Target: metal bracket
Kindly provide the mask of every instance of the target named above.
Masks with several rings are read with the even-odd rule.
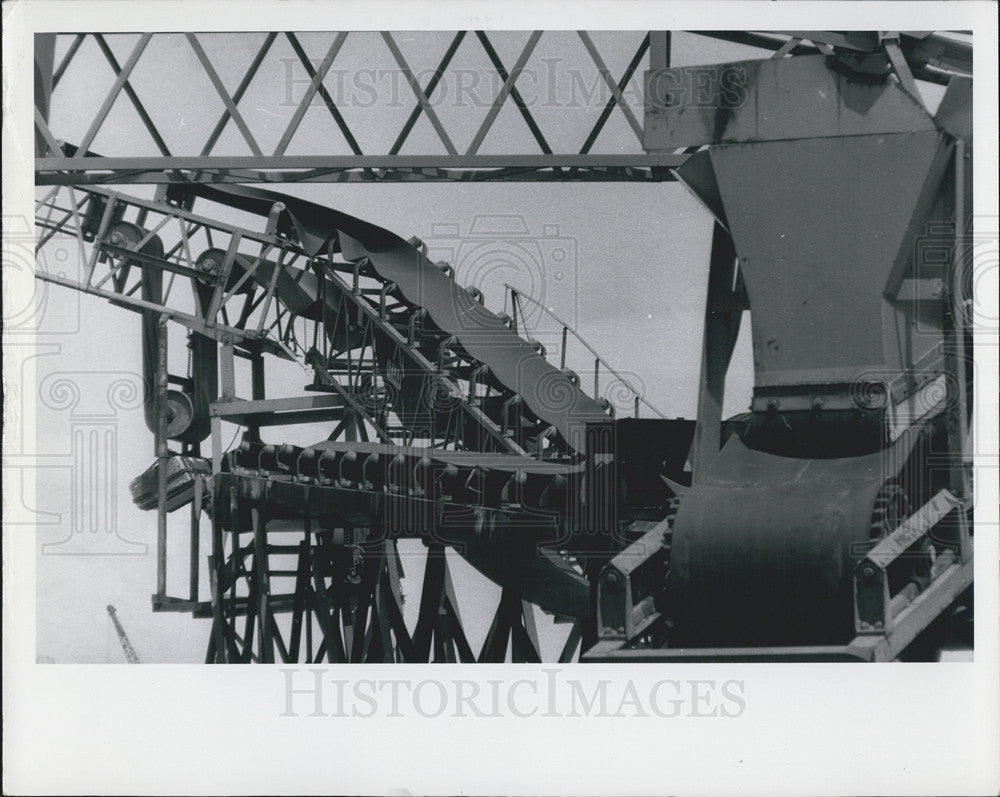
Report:
[[[891,635],[894,618],[916,595],[890,595],[888,581],[888,567],[923,537],[960,503],[947,489],[942,489],[928,502],[890,534],[869,551],[856,567],[854,577],[855,630],[858,635]],[[954,562],[954,552],[946,551],[938,557],[931,571],[931,580]]]
[[[666,585],[667,552],[663,545],[663,538],[669,527],[668,520],[660,522],[638,540],[616,556],[604,568],[598,581],[597,616],[598,635],[600,639],[632,640],[641,634],[662,616],[656,602]]]

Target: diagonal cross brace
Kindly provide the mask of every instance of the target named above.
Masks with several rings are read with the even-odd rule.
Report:
[[[542,34],[542,31],[533,31],[518,58],[513,68],[508,76],[468,149],[465,155],[475,155],[496,119],[507,97],[511,92],[516,82]]]
[[[263,154],[232,98],[225,88],[218,74],[194,33],[186,33],[186,38],[202,65],[206,73],[226,107],[229,114],[240,131],[254,156],[262,156]]]
[[[153,34],[145,33],[139,39],[122,68],[118,71],[116,79],[91,123],[90,127],[82,139],[78,148],[78,152],[85,154],[109,115],[111,109],[122,90],[137,62],[147,46]]]
[[[153,139],[157,147],[165,157],[170,157],[171,154],[158,130],[152,120],[130,82],[126,80],[123,85],[123,89],[133,105],[141,120]],[[94,34],[96,42],[116,74],[120,74],[121,67],[102,34]]]
[[[324,102],[329,112],[343,135],[350,148],[355,155],[361,155],[362,153],[357,141],[347,125],[346,121],[322,82],[322,79],[316,80],[317,73],[294,33],[286,32],[285,35],[308,75],[317,86],[316,91]],[[328,52],[333,54],[330,58],[331,63],[348,33],[340,33]]]
[[[466,31],[458,31],[448,48],[434,73],[423,90],[424,95],[429,99],[433,94],[440,80],[465,36]],[[423,106],[418,97],[418,101],[389,151],[390,155],[398,154],[423,110]]]
[[[511,85],[510,93],[511,99],[519,109],[525,121],[544,154],[551,154],[552,150],[527,106],[516,86]],[[509,74],[506,70],[497,52],[485,31],[477,31],[477,36],[501,80],[506,82],[509,78]]]
[[[590,150],[618,102],[617,96],[612,94],[581,149],[579,154],[587,154]],[[619,95],[624,91],[650,46],[650,37],[647,33],[618,83]]]
[[[261,65],[267,53],[277,36],[276,32],[269,32],[232,96],[233,103],[238,105]],[[224,111],[201,151],[202,156],[208,156],[222,133],[231,116],[228,106]]]
[[[445,147],[447,153],[453,155],[457,152],[444,127],[430,103],[428,97],[420,86],[402,53],[389,32],[383,31],[381,35],[397,63],[418,101]]]
[[[580,30],[578,34],[610,90],[613,98],[624,114],[641,144],[643,140],[643,129],[631,109],[625,101],[622,91],[611,75],[600,54],[587,32]]]
[[[347,32],[342,32],[337,35],[316,71],[311,74],[311,81],[292,117],[290,122],[276,148],[273,155],[283,155],[300,124],[314,97],[321,87],[324,79],[348,36]]]
[[[52,90],[53,92],[85,39],[86,34],[80,33],[75,36],[66,53],[58,66],[55,70],[52,77]]]

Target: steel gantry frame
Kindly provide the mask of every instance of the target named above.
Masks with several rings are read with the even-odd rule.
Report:
[[[54,34],[39,34],[39,52],[49,60],[50,78],[43,69],[35,119],[40,148],[36,162],[36,184],[108,184],[172,182],[192,180],[223,182],[587,181],[666,181],[685,158],[685,152],[647,152],[644,148],[644,122],[630,107],[624,94],[644,62],[653,71],[671,66],[671,32],[651,31],[644,33],[622,73],[616,77],[592,37],[585,31],[576,32],[609,96],[594,120],[582,129],[575,145],[557,149],[516,85],[528,61],[553,34],[532,30],[513,64],[505,63],[488,31],[456,32],[422,86],[392,32],[382,31],[377,35],[395,61],[415,104],[388,149],[364,152],[338,104],[324,82],[351,33],[330,33],[322,59],[311,61],[298,33],[267,33],[233,90],[228,90],[203,43],[209,34],[184,33],[184,40],[223,104],[220,116],[203,142],[196,146],[174,143],[167,131],[155,123],[148,110],[156,97],[142,95],[131,78],[156,38],[177,34],[143,33],[120,62],[104,33],[74,33],[56,65]],[[265,153],[253,121],[239,107],[257,76],[276,66],[269,56],[279,38],[285,39],[310,80],[274,150]],[[432,101],[458,50],[473,43],[487,56],[499,86],[467,146],[459,147],[457,131],[448,129]],[[116,79],[89,116],[81,141],[62,143],[48,125],[48,101],[73,67],[86,41],[93,40]],[[858,53],[874,52],[885,46],[885,40],[865,32],[772,34],[698,30],[694,33],[775,52],[776,57],[832,51],[833,46]],[[931,34],[900,34],[892,45],[915,78],[943,84],[955,73],[971,73],[971,49],[959,41]],[[90,150],[122,95],[127,99],[159,154],[151,157]],[[351,154],[331,155],[327,150],[298,156],[287,154],[311,104],[322,104],[343,137]],[[538,149],[497,155],[480,152],[506,104],[515,106]],[[438,153],[401,154],[421,116],[433,126],[439,149]],[[615,110],[623,114],[633,138],[614,141],[613,151],[595,152],[601,134]],[[248,154],[218,153],[219,138],[232,122]]]
[[[495,575],[503,593],[481,653],[474,653],[464,632],[442,544],[434,535],[433,520],[409,531],[424,539],[427,550],[418,623],[411,634],[402,619],[401,568],[387,507],[398,501],[403,515],[447,497],[392,472],[425,468],[420,448],[519,460],[516,468],[533,456],[575,482],[584,452],[520,409],[517,391],[485,389],[490,369],[431,323],[425,330],[420,310],[364,259],[348,262],[329,253],[307,252],[278,225],[286,208],[276,202],[263,230],[235,227],[193,213],[186,197],[161,184],[153,201],[121,195],[98,184],[173,183],[484,181],[589,181],[644,182],[670,180],[699,146],[674,149],[650,146],[645,123],[629,106],[624,93],[645,61],[652,75],[671,67],[671,32],[646,31],[617,79],[589,33],[575,32],[610,95],[571,149],[555,149],[516,83],[545,34],[530,31],[513,62],[505,63],[489,33],[456,32],[423,85],[391,32],[378,33],[413,96],[414,105],[386,151],[364,151],[325,81],[351,33],[330,33],[322,60],[311,60],[298,33],[267,33],[231,93],[205,47],[206,35],[183,34],[184,41],[224,107],[204,141],[179,147],[154,121],[133,74],[156,37],[175,34],[141,34],[120,62],[104,33],[72,34],[58,65],[54,37],[41,34],[36,42],[36,185],[49,187],[36,209],[41,248],[53,235],[75,235],[86,271],[82,283],[47,274],[41,278],[105,298],[114,304],[177,323],[220,344],[221,389],[212,409],[211,473],[201,470],[199,444],[184,444],[185,499],[170,492],[166,422],[161,411],[155,434],[158,465],[145,475],[154,476],[158,520],[158,579],[153,608],[213,618],[208,661],[475,661],[538,661],[541,650],[517,567]],[[909,88],[915,79],[941,83],[972,70],[969,46],[935,34],[700,32],[708,36],[771,51],[773,59],[832,52],[887,55],[899,83]],[[692,461],[696,480],[720,447],[722,385],[747,298],[727,230],[715,225]],[[288,43],[309,81],[273,151],[263,151],[260,133],[239,108],[280,38]],[[436,111],[432,99],[463,43],[474,43],[488,58],[500,86],[464,148]],[[88,40],[92,40],[116,76],[76,142],[63,142],[49,126],[51,100]],[[404,361],[425,387],[443,384],[458,408],[445,428],[416,433],[403,422],[390,427],[386,405],[364,401],[375,388],[386,386],[386,366]],[[262,445],[260,427],[317,421],[339,422],[329,439],[349,446],[380,476],[343,477],[356,465],[339,452]],[[166,514],[191,502],[191,597],[167,595]],[[124,95],[160,155],[149,157],[92,148]],[[264,399],[264,353],[301,361],[312,369],[314,395],[295,399]],[[352,154],[287,154],[312,104],[323,105]],[[515,523],[520,506],[504,468],[495,506],[481,504],[490,462],[470,469],[463,491],[480,478],[474,525]],[[507,105],[515,106],[538,151],[483,155],[483,145]],[[300,311],[277,298],[279,277],[295,269],[318,276],[321,300],[334,310]],[[199,520],[207,508],[213,523],[209,602],[198,595]],[[598,140],[616,108],[627,123],[628,140],[613,152],[596,152]],[[421,116],[432,126],[439,153],[401,155]],[[164,332],[155,377],[157,407],[168,406],[167,384],[191,385],[167,372]],[[170,274],[165,296],[150,300],[137,276],[153,268]],[[343,564],[329,549],[336,534],[364,549],[358,568]],[[251,399],[236,397],[234,356],[251,360]],[[223,452],[220,430],[223,420],[247,429],[238,450]],[[218,153],[219,141],[232,122],[250,155]],[[559,660],[572,659],[585,633],[578,614],[573,625]],[[275,543],[290,512],[303,523],[294,544]],[[367,429],[398,452],[389,460],[367,441]],[[186,303],[170,297],[176,279],[193,287]],[[200,235],[216,260],[195,257],[191,244]],[[148,251],[151,238],[172,234],[167,252]],[[600,368],[616,373],[585,343],[594,359],[594,400]],[[519,294],[511,288],[513,316],[503,321],[516,332]],[[584,569],[571,551],[561,550],[564,569]],[[126,214],[136,239],[116,239]],[[335,516],[339,527],[313,530],[317,520]],[[445,466],[465,476],[466,462],[459,457]],[[652,533],[646,520],[637,520],[631,531]],[[562,369],[570,326],[562,326]]]

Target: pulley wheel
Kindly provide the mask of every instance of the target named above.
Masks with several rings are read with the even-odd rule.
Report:
[[[175,390],[168,390],[165,410],[167,419],[167,437],[171,439],[181,439],[191,427],[194,420],[194,405],[190,394]]]

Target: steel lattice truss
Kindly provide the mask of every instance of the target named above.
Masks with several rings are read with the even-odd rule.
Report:
[[[59,86],[74,67],[85,44],[92,40],[116,76],[103,98],[96,91],[85,134],[70,151],[62,147],[40,111],[35,121],[49,151],[38,162],[38,182],[161,182],[179,179],[175,170],[198,170],[200,180],[243,182],[357,181],[570,179],[577,180],[637,180],[668,179],[667,167],[678,165],[683,158],[645,154],[642,149],[643,125],[622,94],[648,59],[651,34],[642,35],[623,73],[614,75],[589,33],[531,32],[513,63],[505,63],[488,32],[456,32],[422,84],[393,34],[328,33],[324,54],[318,62],[309,57],[300,35],[290,32],[266,34],[235,88],[228,90],[203,42],[213,34],[142,34],[123,60],[118,59],[104,34],[74,34],[52,73],[53,103],[59,103]],[[368,36],[369,45],[384,47],[391,54],[413,106],[390,146],[380,151],[365,151],[326,81],[351,36]],[[564,47],[566,36],[577,36],[586,52],[608,98],[572,147],[558,148],[516,85],[530,59],[544,60],[545,44]],[[155,122],[148,109],[161,101],[144,93],[133,76],[160,37],[177,39],[172,45],[193,55],[221,101],[221,114],[205,139],[196,146],[171,142],[171,132]],[[479,48],[488,59],[498,88],[486,107],[473,109],[481,116],[470,142],[460,145],[464,133],[447,124],[431,101],[440,85],[454,74],[455,55],[461,47]],[[276,80],[289,61],[276,56],[279,41],[289,46],[308,81],[275,147],[266,149],[258,122],[240,105],[255,82]],[[93,143],[108,126],[112,109],[123,95],[141,120],[142,130],[160,153],[153,158],[89,152]],[[315,142],[313,154],[291,155],[288,151],[310,107],[322,104],[352,154],[329,155],[329,141]],[[515,106],[538,149],[509,155],[483,154],[482,149],[505,105]],[[436,138],[436,151],[423,155],[401,154],[422,115],[432,125]],[[595,145],[615,110],[626,119],[632,140],[612,142],[613,152],[594,153]],[[222,154],[219,149],[220,138],[231,123],[238,131],[248,155]],[[636,33],[618,35],[632,48]],[[348,68],[359,69],[365,65],[354,62]]]

